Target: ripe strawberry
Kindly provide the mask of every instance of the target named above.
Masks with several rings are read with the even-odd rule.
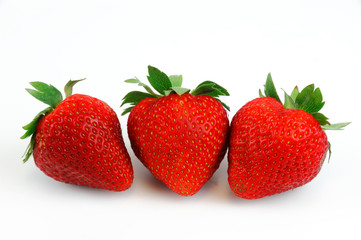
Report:
[[[149,93],[137,92],[130,92],[123,98],[123,104],[130,103],[131,107],[126,109],[123,114],[130,112],[128,120],[128,133],[132,148],[139,159],[150,171],[153,175],[164,183],[172,190],[181,195],[187,196],[195,194],[211,177],[218,168],[225,154],[227,146],[227,136],[229,125],[227,114],[224,107],[230,109],[216,98],[223,95],[228,96],[228,92],[224,88],[213,82],[206,81],[199,85],[196,89],[189,93],[189,89],[181,88],[182,76],[168,76],[154,67],[148,66],[149,75],[148,79],[150,83],[160,94],[155,94],[150,87],[140,82],[137,78],[128,80],[125,82],[137,83],[146,89]]]
[[[293,189],[309,182],[319,173],[327,153],[330,147],[324,130],[328,129],[332,130],[341,129],[349,123],[343,123],[331,125],[323,114],[319,113],[324,104],[320,90],[314,88],[313,84],[306,87],[300,93],[297,86],[289,97],[285,92],[285,105],[283,106],[276,91],[270,75],[268,75],[265,90],[266,98],[260,93],[261,97],[250,101],[238,111],[232,120],[228,156],[229,165],[228,172],[228,179],[231,189],[238,197],[250,199],[260,198]]]
[[[25,155],[24,162],[26,162],[33,153],[35,163],[46,175],[62,182],[116,191],[122,191],[127,189],[131,186],[133,179],[133,171],[131,162],[122,138],[120,124],[116,114],[105,102],[90,96],[78,94],[72,95],[72,86],[79,81],[69,81],[65,88],[66,96],[64,101],[61,92],[51,85],[39,82],[29,83],[37,90],[27,89],[30,94],[50,106],[38,114],[31,123],[23,127],[26,132],[21,139],[31,136],[31,140]]]

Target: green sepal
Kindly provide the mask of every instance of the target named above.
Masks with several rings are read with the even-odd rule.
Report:
[[[169,95],[173,92],[174,92],[172,89],[170,90],[165,90],[164,92],[164,96],[168,96]]]
[[[130,92],[122,99],[123,101],[121,105],[121,107],[125,104],[131,104],[131,107],[128,108],[123,111],[122,115],[124,115],[130,112],[132,108],[144,99],[149,98],[154,98],[156,97],[151,94],[147,93],[138,91],[134,91]]]
[[[172,87],[181,87],[182,85],[183,78],[182,75],[170,75],[169,78]]]
[[[139,79],[135,77],[135,78],[125,80],[126,83],[137,83],[139,87],[140,86],[143,87],[148,93],[156,97],[160,97],[160,95],[158,95],[155,93],[154,92],[147,84],[145,84],[139,80]]]
[[[317,112],[313,113],[310,114],[319,122],[321,126],[330,125],[329,121],[328,123],[328,119],[324,114]]]
[[[319,88],[315,89],[314,88],[314,84],[311,84],[303,89],[299,94],[297,94],[295,101],[297,108],[305,111],[312,114],[317,112],[321,110],[325,103],[323,100],[321,92]]]
[[[213,84],[207,83],[209,84],[205,84],[203,83],[199,85],[193,90],[192,90],[191,94],[194,95],[216,95],[220,94],[219,90],[214,88],[213,89]]]
[[[173,93],[175,93],[179,95],[190,92],[192,95],[208,95],[213,97],[219,101],[228,111],[230,108],[216,97],[223,96],[230,96],[227,90],[221,86],[211,81],[206,81],[198,85],[196,89],[191,92],[190,89],[181,87],[183,80],[182,75],[172,75],[168,76],[163,72],[156,68],[148,65],[148,71],[149,75],[147,76],[148,80],[151,85],[159,94],[155,94],[149,86],[143,83],[137,78],[133,78],[125,80],[125,82],[130,83],[136,83],[140,86],[144,87],[150,95],[145,95],[141,92],[137,92],[138,96],[134,93],[131,94],[132,97],[142,98],[144,97],[152,97],[159,98],[163,96],[167,96]],[[120,105],[122,106],[127,103],[132,105],[123,111],[122,115],[128,114],[131,110],[137,103],[136,101],[130,100],[128,94],[123,98],[123,103]]]
[[[299,90],[297,86],[293,89],[293,90],[290,96],[291,98],[295,103],[296,100],[297,95],[298,97],[299,91]]]
[[[179,95],[181,95],[190,91],[191,90],[186,88],[180,87],[171,87],[172,90]]]
[[[264,94],[263,94],[261,89],[259,89],[259,96],[260,98],[265,97]]]
[[[286,109],[299,109],[307,112],[313,116],[320,124],[323,130],[341,130],[350,123],[349,122],[345,123],[331,124],[328,122],[328,118],[323,114],[319,112],[323,107],[325,103],[323,100],[322,94],[319,88],[315,89],[314,84],[310,84],[300,91],[297,85],[289,96],[284,90],[285,99],[283,104]],[[259,92],[260,97],[268,96],[274,98],[282,103],[279,99],[275,86],[272,79],[271,74],[268,74],[265,86],[264,95],[260,89]]]
[[[132,83],[138,83],[140,87],[141,86],[144,86],[142,85],[143,83],[137,78],[130,78],[132,79],[128,79],[123,82]]]
[[[328,140],[328,150],[327,148],[328,154],[328,162],[330,162],[331,157],[332,153],[331,148],[331,144]]]
[[[229,94],[227,90],[218,84],[214,82],[210,81],[204,81],[195,88],[191,93],[193,95],[208,95],[214,97],[225,96],[229,96]]]
[[[264,95],[270,97],[274,98],[275,99],[280,102],[282,102],[281,101],[277,93],[277,91],[274,84],[270,72],[267,76],[266,85],[265,83],[264,90]]]
[[[343,123],[329,124],[328,124],[321,126],[323,130],[344,130],[344,127],[348,126],[351,122],[347,122]]]
[[[122,116],[127,114],[131,112],[134,107],[133,105],[129,107],[124,110],[121,115],[122,115]]]
[[[295,109],[297,108],[295,103],[291,96],[289,95],[284,91],[284,107],[288,109]]]
[[[137,91],[131,91],[133,92],[129,92],[125,97],[124,95],[123,101],[121,105],[121,108],[124,104],[131,103],[129,104],[135,105],[137,104],[142,100],[146,98],[155,98],[154,96],[148,93]]]
[[[40,82],[30,82],[30,84],[37,90],[31,89],[26,89],[31,95],[40,101],[50,106],[54,109],[63,99],[63,97],[60,91],[53,86]]]
[[[218,84],[214,82],[210,81],[204,81],[195,88],[191,93],[193,95],[208,95],[214,98],[221,103],[226,110],[230,111],[230,107],[223,102],[217,97],[222,96],[229,96],[229,94],[227,90]]]
[[[45,115],[53,110],[52,107],[49,107],[45,109],[37,114],[35,118],[28,124],[24,126],[23,127],[24,130],[26,130],[25,134],[22,136],[21,135],[21,139],[24,139],[31,136],[31,138],[30,143],[29,143],[23,156],[23,162],[25,163],[29,158],[32,155],[35,142],[35,134],[36,128],[41,118]]]
[[[35,118],[28,124],[22,127],[22,128],[27,131],[25,133],[22,137],[21,135],[21,139],[24,139],[32,135],[35,131],[38,124],[38,123],[42,117],[53,110],[51,107],[49,107],[45,109],[37,114]]]
[[[35,144],[35,135],[34,133],[31,137],[30,143],[29,143],[23,156],[23,163],[26,163],[30,157],[33,153],[33,151]]]
[[[219,99],[218,98],[214,98],[218,101],[219,101],[226,110],[230,111],[230,107]]]
[[[351,123],[349,122],[343,123],[331,124],[328,122],[328,118],[323,114],[319,112],[323,107],[325,103],[323,100],[322,94],[319,88],[314,89],[314,83],[307,86],[300,92],[297,86],[292,91],[291,95],[289,95],[284,91],[285,100],[283,105],[287,109],[299,109],[307,112],[313,116],[319,123],[323,130],[344,130],[342,129]],[[270,74],[268,74],[265,87],[265,96],[272,97],[282,103],[279,98],[275,87]],[[331,144],[328,140],[328,147],[327,151],[329,156],[327,161],[330,161],[331,155]],[[261,90],[259,90],[259,96],[264,97]]]
[[[86,79],[87,78],[82,78],[84,79],[74,80],[69,80],[65,86],[64,88],[65,96],[66,97],[68,97],[72,95],[73,87],[75,84]]]
[[[38,113],[32,121],[26,125],[22,127],[26,132],[19,138],[23,139],[27,138],[31,136],[31,139],[23,156],[23,162],[25,162],[29,159],[32,154],[35,143],[35,138],[37,125],[38,125],[41,118],[55,109],[59,103],[63,101],[63,97],[61,92],[53,86],[51,85],[40,82],[30,82],[30,85],[36,89],[30,89],[26,88],[26,91],[30,93],[33,97],[46,104],[50,106]],[[72,94],[72,89],[75,84],[80,81],[85,80],[84,78],[79,80],[71,80],[65,85],[64,90],[66,94],[66,98]]]
[[[149,76],[147,76],[149,82],[156,91],[163,95],[165,90],[169,90],[172,86],[171,82],[169,78],[165,73],[154,67],[150,66],[148,66],[148,72]]]

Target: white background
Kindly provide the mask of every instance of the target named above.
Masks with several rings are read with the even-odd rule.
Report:
[[[361,1],[342,0],[308,1],[211,1],[158,1],[72,1],[30,1],[0,0],[0,107],[1,111],[0,138],[1,155],[0,168],[0,239],[263,239],[360,239],[361,207],[360,111],[359,94],[361,83]],[[234,196],[227,183],[227,158],[223,161],[220,168],[202,190],[192,197],[181,197],[169,190],[149,173],[132,153],[126,131],[127,116],[120,117],[121,98],[128,92],[140,88],[122,81],[135,76],[146,81],[147,64],[155,66],[168,74],[183,74],[185,87],[193,88],[204,80],[216,81],[228,89],[231,95],[222,99],[231,106],[230,118],[247,102],[258,96],[258,89],[263,87],[268,72],[272,73],[273,78],[281,96],[283,89],[290,92],[296,84],[300,87],[313,83],[322,90],[326,104],[322,112],[335,122],[353,121],[345,130],[327,133],[332,145],[333,154],[330,163],[326,162],[317,178],[305,186],[292,191],[258,200],[244,200]],[[88,79],[74,87],[74,92],[88,94],[106,101],[118,114],[123,130],[123,135],[135,169],[135,182],[129,190],[118,193],[63,184],[45,176],[35,165],[32,157],[26,164],[22,164],[22,155],[29,141],[18,139],[24,132],[21,128],[46,106],[33,98],[24,90],[32,80],[50,83],[61,89],[69,79]]]

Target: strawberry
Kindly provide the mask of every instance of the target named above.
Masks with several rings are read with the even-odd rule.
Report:
[[[209,81],[203,82],[193,91],[181,87],[182,81],[182,75],[168,76],[156,68],[149,66],[148,70],[149,74],[148,79],[150,83],[159,94],[155,93],[149,86],[143,83],[137,78],[125,80],[129,83],[137,83],[145,88],[148,93],[135,91],[129,93],[124,97],[122,105],[127,103],[132,105],[123,112],[123,114],[130,112],[128,120],[128,133],[132,148],[135,154],[149,171],[172,190],[180,195],[189,196],[198,192],[218,168],[225,154],[227,147],[227,135],[229,127],[229,122],[225,108],[229,110],[228,106],[219,101],[216,97],[229,95],[225,89],[216,83]]]
[[[291,95],[285,94],[285,102],[283,106],[276,91],[270,73],[265,84],[265,96],[260,92],[261,97],[253,100],[244,105],[234,116],[231,123],[228,159],[229,163],[228,172],[228,182],[235,195],[242,198],[255,199],[283,192],[303,185],[311,181],[320,171],[328,150],[331,149],[324,130],[334,130],[341,129],[350,123],[330,124],[325,116],[319,112],[324,105],[320,88],[315,89],[313,84],[306,87],[300,92],[296,86]]]
[[[51,85],[39,82],[30,82],[35,89],[26,89],[31,95],[50,106],[38,114],[31,123],[22,128],[27,132],[20,138],[32,137],[24,158],[25,163],[33,153],[35,163],[45,174],[54,179],[62,182],[116,191],[122,191],[127,189],[131,186],[133,179],[133,170],[129,155],[125,147],[122,137],[120,124],[116,114],[105,102],[90,96],[79,94],[72,95],[72,86],[80,80],[69,81],[65,87],[66,98],[63,100],[61,92]]]

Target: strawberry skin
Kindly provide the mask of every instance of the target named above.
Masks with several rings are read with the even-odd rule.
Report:
[[[131,104],[124,110],[122,116],[130,112],[127,125],[129,137],[133,151],[146,168],[157,178],[165,184],[172,190],[182,196],[189,196],[197,193],[219,167],[227,149],[229,122],[225,108],[229,111],[229,107],[217,97],[222,96],[229,96],[228,91],[217,83],[210,81],[205,81],[201,83],[193,90],[182,87],[183,75],[168,75],[154,67],[148,66],[148,80],[153,88],[142,82],[137,78],[128,79],[125,82],[138,84],[144,88],[147,92],[133,91],[128,93],[124,96],[122,104]]]
[[[78,185],[115,191],[122,191],[127,189],[132,185],[133,177],[133,170],[129,155],[123,142],[120,124],[116,113],[104,102],[96,98],[87,95],[77,94],[72,95],[72,87],[81,80],[71,80],[66,84],[64,89],[66,98],[64,100],[61,92],[53,86],[40,82],[30,82],[34,89],[26,89],[32,96],[49,106],[42,111],[28,124],[22,128],[26,131],[21,140],[31,136],[31,140],[24,155],[24,163],[33,155],[36,166],[48,176],[58,181]]]
[[[63,101],[51,112],[43,117],[36,128],[35,145],[33,154],[36,165],[47,175],[59,181],[73,184],[105,189],[109,190],[120,191],[127,189],[131,186],[133,178],[133,172],[131,163],[122,138],[120,124],[115,112],[104,102],[95,98],[86,95],[76,94],[67,98]]]
[[[227,146],[226,144],[229,125],[227,114],[221,103],[212,97],[205,95],[201,95],[197,96],[186,93],[180,95],[173,93],[168,96],[157,98],[147,98],[141,101],[133,108],[128,119],[128,133],[132,148],[139,159],[150,171],[154,176],[163,182],[172,190],[181,195],[187,196],[192,195],[199,191],[203,185],[207,182],[218,168],[225,154]]]
[[[319,112],[325,104],[320,89],[311,84],[300,91],[296,85],[290,96],[284,91],[284,103],[282,104],[270,74],[268,74],[263,94],[260,89],[259,93],[260,97],[249,102],[240,109],[232,119],[230,134],[228,161],[228,182],[236,196],[248,199],[256,199],[290,190],[302,186],[315,178],[320,171],[327,154],[331,155],[330,146],[324,130],[342,130],[350,122],[330,124],[327,117]]]
[[[328,146],[327,137],[320,125],[314,117],[305,111],[296,109],[285,109],[281,103],[273,98],[267,97],[262,97],[254,100],[248,103],[238,111],[232,120],[230,138],[228,161],[229,159],[228,180],[232,190],[239,197],[251,199],[260,198],[289,190],[303,185],[311,181],[319,172],[326,156]]]

